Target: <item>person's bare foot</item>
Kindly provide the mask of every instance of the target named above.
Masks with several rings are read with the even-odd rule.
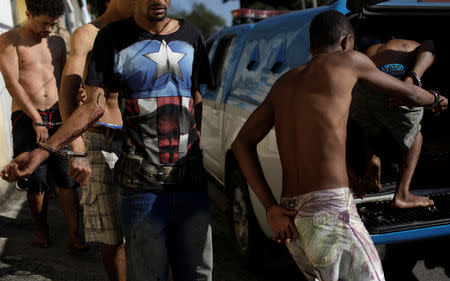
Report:
[[[433,206],[435,202],[427,197],[417,196],[410,193],[408,195],[403,197],[401,196],[395,195],[395,196],[392,203],[392,207],[395,208],[402,208],[404,209],[407,208],[426,207]]]
[[[70,252],[74,253],[79,252],[87,252],[89,249],[89,247],[81,242],[77,241],[78,242],[69,242],[67,246],[67,248]]]
[[[49,234],[48,227],[42,230],[39,230],[35,237],[32,241],[32,243],[31,243],[33,247],[42,248],[48,248],[49,246]]]
[[[47,239],[41,239],[37,237],[35,237],[32,242],[33,243],[31,243],[33,247],[40,248],[48,248],[49,246],[49,240]]]
[[[378,192],[380,191],[382,187],[381,182],[381,163],[380,158],[374,155],[370,160],[367,167],[362,183],[362,189],[364,189],[366,193],[367,192]]]
[[[366,192],[362,184],[362,182],[359,178],[355,179],[352,179],[350,176],[349,179],[349,186],[352,191],[353,191],[354,195],[361,199],[365,198],[366,194]]]

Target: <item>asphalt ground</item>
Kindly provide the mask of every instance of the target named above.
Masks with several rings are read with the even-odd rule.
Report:
[[[101,260],[99,244],[92,244],[89,252],[76,255],[70,253],[66,250],[67,234],[62,212],[55,198],[50,199],[48,214],[52,243],[49,249],[32,248],[31,242],[35,229],[32,217],[26,201],[26,192],[18,192],[13,193],[5,203],[0,206],[0,280],[22,280],[26,281],[57,280],[108,280]],[[251,267],[243,264],[236,258],[231,228],[230,203],[221,191],[211,182],[209,188],[213,218],[214,263],[213,280],[218,281],[247,281],[302,280],[301,275],[284,249],[279,249],[274,252],[269,252],[258,260],[254,261]],[[387,280],[417,281],[437,281],[450,280],[450,237],[444,238],[378,247],[383,258],[383,264]],[[260,247],[273,247],[272,241]]]

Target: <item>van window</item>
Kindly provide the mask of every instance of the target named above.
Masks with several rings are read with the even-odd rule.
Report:
[[[230,48],[236,36],[232,35],[230,36],[226,36],[220,39],[217,46],[214,56],[212,60],[212,64],[211,64],[213,76],[216,83],[215,84],[214,88],[209,87],[208,89],[211,90],[216,91],[218,88],[220,84],[223,70],[224,63],[227,56]]]

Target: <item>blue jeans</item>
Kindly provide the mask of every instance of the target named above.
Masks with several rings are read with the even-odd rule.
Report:
[[[168,280],[168,270],[170,265],[174,281],[212,280],[212,239],[211,216],[207,191],[183,192],[137,192],[129,190],[121,190],[121,213],[124,233],[126,241],[127,265],[128,277],[135,281],[159,280],[164,281]]]

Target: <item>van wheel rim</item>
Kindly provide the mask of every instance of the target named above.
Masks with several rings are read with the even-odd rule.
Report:
[[[245,200],[244,195],[240,187],[234,188],[233,205],[233,217],[235,237],[240,251],[245,253],[248,249],[248,244],[249,230],[247,214],[247,208]]]

